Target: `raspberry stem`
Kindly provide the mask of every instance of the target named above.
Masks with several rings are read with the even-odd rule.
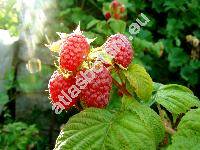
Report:
[[[128,96],[131,96],[132,98],[132,96],[126,88],[125,88],[120,84],[112,77],[112,80],[115,85],[125,94]]]
[[[123,79],[121,75],[119,66],[115,64],[114,66],[117,73],[122,83],[122,86],[125,87],[126,85],[126,84]]]
[[[74,106],[78,111],[82,111],[83,109],[79,101],[78,100]]]
[[[165,130],[168,134],[173,135],[175,132],[175,130],[165,125]]]

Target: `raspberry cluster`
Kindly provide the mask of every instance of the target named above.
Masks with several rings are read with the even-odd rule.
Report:
[[[107,11],[104,15],[107,21],[108,20],[111,18],[114,18],[118,20],[119,19],[123,18],[125,15],[125,10],[126,10],[124,5],[116,0],[114,0],[110,3],[110,7],[109,11]]]
[[[86,38],[80,30],[80,25],[78,28],[72,33],[61,37],[60,42],[53,42],[54,45],[49,47],[52,51],[59,52],[59,65],[57,70],[52,75],[48,85],[50,97],[52,104],[52,108],[58,115],[64,109],[68,110],[70,108],[75,105],[80,101],[82,106],[91,107],[103,108],[107,106],[109,102],[110,93],[112,86],[112,77],[109,70],[109,67],[113,67],[115,65],[108,66],[106,61],[97,58],[99,57],[91,57],[96,51],[90,51],[90,42],[91,40]],[[131,45],[125,35],[120,34],[116,34],[109,37],[102,47],[101,46],[101,51],[108,55],[112,56],[113,61],[112,62],[127,68],[131,62],[133,54],[133,51]],[[58,43],[58,45],[54,44]]]

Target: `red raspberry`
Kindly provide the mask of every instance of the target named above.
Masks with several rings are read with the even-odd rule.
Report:
[[[62,69],[65,69],[69,71],[74,71],[80,66],[87,56],[89,52],[90,46],[87,41],[86,37],[81,34],[73,33],[72,33],[69,35],[64,39],[63,40],[61,48],[60,57],[59,63]]]
[[[68,91],[72,85],[75,85],[76,79],[75,81],[75,77],[71,76],[67,78],[63,77],[58,71],[55,71],[51,77],[48,85],[50,97],[52,101],[52,104],[59,102],[63,105],[66,110],[73,106],[76,102],[77,98],[78,97],[72,98]]]
[[[110,12],[106,12],[105,15],[106,20],[108,20],[112,17],[111,16]]]
[[[120,4],[117,0],[113,0],[111,4],[111,6],[115,11],[117,8]]]
[[[102,67],[101,65],[102,69],[100,72],[96,72],[92,70],[91,69],[87,76],[90,78],[92,78],[93,75],[93,80],[89,81],[86,87],[81,91],[80,98],[88,107],[92,107],[103,108],[108,104],[109,100],[109,94],[112,87],[112,78],[108,70],[103,66]],[[87,70],[83,72],[85,73]],[[80,78],[80,73],[79,76]]]
[[[104,42],[103,48],[107,53],[114,57],[114,62],[124,67],[125,68],[127,68],[130,63],[131,63],[133,55],[133,50],[131,44],[126,36],[122,34],[117,34],[110,36],[105,43]]]
[[[123,4],[120,8],[120,12],[123,13],[125,12],[125,8]]]
[[[115,13],[114,16],[114,18],[118,20],[119,19],[122,17],[117,13]]]

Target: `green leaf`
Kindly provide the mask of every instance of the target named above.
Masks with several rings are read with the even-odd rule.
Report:
[[[165,135],[165,130],[162,122],[159,115],[154,111],[150,108],[146,106],[142,105],[136,101],[133,101],[130,97],[124,96],[122,100],[123,103],[128,101],[128,104],[125,105],[129,107],[127,109],[133,112],[135,112],[146,125],[147,126],[152,130],[156,144],[157,145],[161,142]]]
[[[162,85],[163,87],[163,84],[159,83],[153,82],[153,92],[158,90]]]
[[[8,96],[6,93],[7,92],[1,92],[0,95],[0,105],[4,105],[9,101],[9,97]]]
[[[163,44],[165,49],[164,50],[168,53],[172,51],[174,47],[173,42],[173,40],[171,39],[163,39],[161,40]]]
[[[112,19],[108,19],[110,20],[108,21],[111,28],[114,32],[115,33],[124,33],[126,28],[126,22],[125,22],[121,20],[117,20],[110,18]]]
[[[143,29],[141,29],[137,36],[138,37],[141,39],[146,39],[144,40],[152,41],[152,33],[150,31]]]
[[[179,38],[177,37],[175,38],[176,46],[178,46],[178,48],[181,44],[181,42]]]
[[[105,42],[102,38],[101,34],[97,34],[93,32],[92,32],[88,31],[90,32],[85,32],[83,33],[87,38],[92,39],[96,38],[92,43],[93,45],[97,47],[100,46]]]
[[[192,91],[189,89],[183,86],[174,84],[168,84],[170,85],[166,85],[160,86],[160,87],[157,91],[153,96],[155,98],[156,102],[162,105],[163,106],[172,113],[175,114],[185,113],[188,110],[192,107],[196,106],[199,107],[200,105],[200,103],[197,97],[193,95]]]
[[[96,32],[102,34],[107,35],[112,34],[110,32],[112,31],[109,30],[109,26],[108,26],[106,21],[101,21],[97,23],[95,30]]]
[[[166,11],[171,9],[174,10],[180,10],[178,11],[183,10],[184,11],[185,10],[184,5],[187,5],[185,4],[189,1],[177,1],[175,2],[171,0],[167,0],[163,2],[165,3],[163,4],[165,7],[165,9]]]
[[[181,70],[180,74],[183,79],[187,81],[192,85],[198,84],[198,82],[200,79],[199,73],[198,71],[200,67],[200,61],[196,60],[192,60],[191,59],[190,64],[188,64],[181,68]]]
[[[128,80],[134,89],[136,93],[139,98],[145,101],[150,99],[149,98],[151,97],[153,89],[153,82],[150,76],[146,71],[145,68],[137,64],[131,64],[128,68],[128,70],[123,71]]]
[[[198,83],[199,78],[199,74],[194,68],[193,69],[191,65],[187,65],[183,67],[182,66],[180,74],[183,79],[187,81],[192,85],[194,85]]]
[[[103,9],[102,10],[103,14],[104,14],[110,11],[110,3],[109,2],[105,2],[104,4],[103,2]]]
[[[153,90],[152,94],[153,94],[148,102],[144,103],[144,105],[149,106],[149,107],[153,105],[156,101],[154,97],[154,93],[160,88],[160,86],[164,85],[160,83],[153,82]]]
[[[135,37],[133,41],[134,48],[137,52],[146,51],[147,51],[156,56],[159,57],[162,55],[164,47],[162,42],[159,42],[155,43],[149,42],[145,40]]]
[[[11,123],[3,125],[2,129],[0,129],[0,149],[6,149],[4,148],[11,150],[17,150],[15,149],[23,150],[28,148],[26,147],[32,145],[33,147],[40,141],[39,132],[35,125],[30,125],[30,126],[22,122],[13,122],[15,123]]]
[[[150,108],[143,108],[138,105],[136,111],[134,111],[134,103],[131,107],[124,107],[119,111],[110,111],[103,109],[89,108],[70,118],[69,122],[65,125],[56,141],[55,150],[62,149],[80,149],[84,150],[88,149],[110,149],[114,150],[125,149],[135,149],[154,150],[163,137],[159,136],[159,132],[164,134],[163,132],[162,125],[160,122],[159,117],[150,109],[147,114],[143,111]],[[150,119],[153,119],[155,126],[153,124],[150,128]],[[160,138],[159,140],[156,138]]]
[[[158,12],[158,13],[163,12],[163,8],[162,4],[163,6],[163,1],[152,1],[152,8]]]
[[[184,27],[183,22],[180,20],[178,20],[174,18],[168,18],[167,20],[166,33],[168,37],[177,37],[181,32],[181,31]]]
[[[120,108],[121,106],[121,98],[118,94],[118,88],[113,85],[110,95],[109,105],[105,108],[108,109],[115,109],[115,110]]]
[[[168,150],[178,150],[176,149],[186,150],[190,149],[191,150],[198,150],[200,146],[200,112],[200,108],[198,109],[192,110],[187,113],[186,114],[182,119],[178,126],[178,130],[174,135],[172,138],[172,146],[171,144],[168,148]]]
[[[6,90],[8,90],[14,86],[13,82],[14,78],[14,68],[12,67],[11,69],[7,70],[5,74],[4,79],[5,82],[3,83],[5,83],[4,86]]]
[[[190,62],[190,66],[194,69],[199,69],[200,67],[200,61],[198,60],[191,60]]]
[[[170,63],[170,67],[177,67],[181,66],[186,63],[189,59],[188,55],[180,48],[173,48],[169,54],[168,59]]]
[[[89,29],[94,26],[99,22],[101,22],[99,20],[95,19],[91,20],[87,25],[87,28],[85,29]]]
[[[134,4],[136,8],[137,9],[143,11],[147,5],[148,4],[144,1],[138,0],[134,0]]]

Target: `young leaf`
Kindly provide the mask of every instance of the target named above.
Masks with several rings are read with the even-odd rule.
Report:
[[[182,119],[179,125],[178,126],[178,130],[172,138],[172,146],[171,144],[168,148],[168,150],[175,150],[179,149],[184,150],[192,149],[195,150],[199,149],[200,145],[200,112],[200,108],[198,109],[192,110],[185,115]]]
[[[122,149],[146,149],[148,150],[155,149],[158,144],[163,138],[157,133],[163,133],[162,125],[159,119],[159,117],[154,114],[152,110],[146,111],[145,112],[146,108],[141,107],[141,111],[140,108],[141,105],[138,105],[136,111],[134,109],[134,103],[131,107],[124,107],[119,111],[110,111],[103,109],[89,108],[70,118],[69,122],[65,125],[60,134],[56,142],[55,150],[60,149],[111,149],[115,150]],[[153,119],[154,124],[153,126],[149,119]],[[129,103],[133,103],[130,100]]]
[[[160,86],[160,87],[153,97],[155,98],[156,102],[162,105],[163,106],[172,113],[177,114],[184,113],[192,107],[196,106],[199,107],[200,105],[200,103],[197,97],[193,95],[192,91],[189,89],[183,86],[174,84],[168,84],[170,85],[166,85]]]
[[[128,80],[135,90],[136,93],[139,98],[146,101],[147,100],[150,98],[153,90],[153,82],[150,76],[143,67],[137,64],[131,64],[128,69],[129,70],[125,70],[124,73]]]

